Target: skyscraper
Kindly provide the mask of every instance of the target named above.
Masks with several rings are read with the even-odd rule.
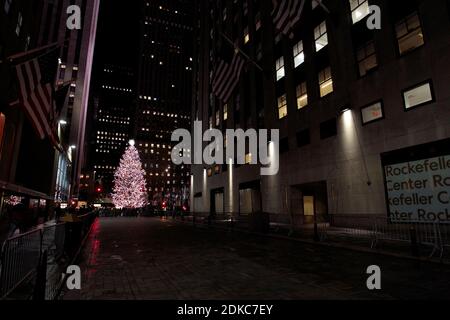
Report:
[[[62,50],[59,68],[58,80],[60,84],[70,83],[70,92],[63,109],[61,119],[65,124],[61,126],[65,146],[69,151],[59,155],[55,190],[58,200],[67,200],[67,196],[78,198],[80,174],[86,160],[85,156],[86,150],[85,145],[86,129],[90,84],[91,79],[100,1],[77,1],[61,0],[57,2],[46,0],[43,10],[45,19],[45,27],[41,28],[40,41],[48,41],[49,36],[65,45]],[[66,26],[68,16],[67,9],[70,5],[78,5],[82,12],[80,30],[70,30]],[[67,181],[70,181],[70,190],[66,190]],[[49,27],[57,29],[51,32],[47,31]],[[67,172],[66,167],[71,165],[71,170]]]
[[[99,1],[39,0],[31,3],[26,1],[5,1],[1,9],[2,30],[0,48],[1,62],[1,92],[10,92],[9,96],[2,95],[1,105],[3,117],[1,140],[1,180],[5,182],[5,193],[17,193],[28,199],[68,201],[71,194],[76,196],[79,173],[84,157],[84,141],[88,94],[96,30]],[[16,54],[42,48],[53,43],[60,45],[58,73],[56,85],[70,85],[70,92],[64,104],[59,121],[59,136],[63,151],[56,150],[48,140],[40,140],[33,130],[30,122],[14,100],[14,91],[16,87],[16,80],[9,71],[10,65],[6,58]],[[66,22],[69,16],[66,9],[71,5],[77,5],[80,9],[81,30],[73,30],[66,28]],[[32,159],[33,165],[29,164]]]
[[[160,1],[151,1],[141,0],[140,39],[140,45],[136,123],[135,133],[136,145],[140,152],[146,172],[150,197],[156,201],[172,196],[180,203],[182,196],[187,194],[189,181],[189,168],[185,166],[173,166],[171,159],[171,133],[178,128],[190,128],[192,85],[193,46],[194,42],[193,33],[195,11],[191,1],[182,0]]]
[[[89,112],[90,123],[88,129],[88,160],[81,176],[89,176],[94,185],[92,186],[88,183],[83,186],[83,199],[88,200],[103,200],[108,201],[113,187],[114,173],[119,164],[120,159],[126,147],[134,132],[136,104],[137,69],[138,47],[138,35],[139,25],[136,18],[138,5],[132,3],[124,8],[121,3],[103,2],[100,9],[97,42],[95,53]],[[117,25],[118,19],[124,23]]]
[[[109,194],[112,190],[114,173],[119,163],[120,158],[131,137],[133,126],[135,107],[135,74],[133,68],[117,65],[101,64],[103,67],[96,79],[97,87],[91,101],[91,105],[94,109],[94,125],[91,139],[90,162],[93,168],[96,182],[100,188],[101,193]]]

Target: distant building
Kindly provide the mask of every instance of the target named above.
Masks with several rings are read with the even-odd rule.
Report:
[[[137,95],[137,107],[135,131],[136,145],[140,153],[146,173],[150,198],[160,199],[172,197],[175,201],[179,201],[189,193],[190,170],[188,166],[173,166],[171,159],[171,152],[172,148],[171,137],[172,132],[178,128],[190,128],[190,119],[192,96],[192,85],[193,47],[194,43],[193,32],[195,11],[191,1],[176,0],[168,1],[142,1],[139,2],[141,7],[140,30],[140,54]]]
[[[112,192],[115,171],[119,164],[122,155],[132,135],[135,116],[135,86],[136,84],[134,72],[132,68],[115,65],[103,64],[103,69],[99,71],[99,74],[96,78],[96,88],[91,100],[95,115],[91,142],[90,164],[93,168],[97,184],[102,186],[106,195]]]
[[[204,130],[213,127],[221,130],[259,128],[280,129],[280,173],[275,176],[260,177],[258,166],[194,166],[192,180],[193,209],[197,212],[229,213],[244,215],[260,212],[269,213],[272,221],[300,224],[312,222],[314,215],[331,215],[342,222],[354,224],[358,215],[391,214],[402,218],[426,221],[449,220],[450,132],[449,84],[450,64],[450,20],[449,1],[397,1],[377,0],[323,1],[329,13],[314,1],[306,1],[303,15],[290,36],[277,33],[272,17],[273,1],[231,1],[201,1],[201,19],[198,31],[198,48],[194,69],[198,78],[195,88],[196,97],[192,115],[203,121]],[[210,83],[223,47],[228,45],[221,33],[236,43],[263,71],[248,62],[230,101],[223,102],[213,95]],[[366,26],[370,5],[379,5],[381,9],[382,30],[372,30]],[[408,169],[408,161],[417,171]]]

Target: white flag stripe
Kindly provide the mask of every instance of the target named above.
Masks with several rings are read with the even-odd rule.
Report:
[[[41,85],[40,84],[34,95],[38,98],[42,107],[43,108],[39,108],[41,112],[40,113],[43,118],[44,125],[47,132],[50,136],[52,133],[52,131],[49,124],[49,113],[45,111],[50,109],[49,108],[51,102],[47,97]]]
[[[18,77],[19,83],[20,92],[22,99],[26,99],[27,95],[25,83],[25,80],[22,71],[20,70],[22,66],[21,65],[17,65],[19,66],[16,66],[16,72]]]
[[[54,140],[54,134],[53,130],[54,124],[50,123],[53,118],[52,99],[52,88],[50,84],[42,84],[41,68],[38,59],[34,59],[16,66],[16,71],[19,83],[20,99],[30,120],[40,139],[44,139],[46,136]]]
[[[230,80],[230,85],[225,93],[224,97],[223,98],[224,101],[228,101],[230,98],[237,84],[239,83],[240,75],[244,66],[245,65],[244,60],[240,59],[238,64],[237,67],[236,71],[234,75],[234,78],[231,82]]]
[[[25,101],[23,104],[26,110],[28,115],[31,119],[30,119],[34,127],[38,133],[38,135],[40,139],[44,139],[45,137],[44,129],[43,129],[37,116],[34,110],[31,106],[28,101]]]
[[[35,109],[38,116],[41,124],[47,135],[50,131],[51,133],[44,111],[41,104],[45,103],[39,93],[39,90],[36,90],[36,91],[32,93],[30,98],[32,103],[31,106]],[[39,88],[41,89],[40,85]]]
[[[224,90],[225,85],[230,82],[233,74],[233,70],[235,66],[236,56],[235,54],[232,61],[230,66],[229,64],[227,69],[226,67],[226,72],[222,72],[223,76],[222,75],[219,79],[218,85],[220,85],[216,88],[217,94],[218,96],[222,97]]]
[[[231,73],[226,84],[225,82],[223,88],[220,94],[223,100],[230,96],[234,88],[235,88],[239,81],[241,68],[241,64],[242,59],[239,59],[237,55],[236,55],[232,65],[230,69],[230,73]]]
[[[32,70],[30,63],[29,64],[28,62],[24,64],[25,68],[28,80],[28,85],[29,91],[30,93],[34,91],[36,86],[37,80],[35,77],[35,75]]]

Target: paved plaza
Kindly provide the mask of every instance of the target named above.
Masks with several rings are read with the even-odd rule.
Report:
[[[442,265],[420,262],[296,242],[203,228],[156,218],[102,218],[96,222],[81,256],[80,265],[82,272],[82,291],[65,291],[63,297],[67,300],[81,299],[88,300],[209,299],[217,300],[230,299],[250,299],[254,300],[283,299],[448,299],[450,295],[450,267]],[[366,268],[371,265],[379,265],[382,271],[382,290],[374,292],[366,288]]]

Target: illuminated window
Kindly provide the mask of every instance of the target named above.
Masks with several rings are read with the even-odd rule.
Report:
[[[227,121],[228,117],[228,104],[225,104],[223,107],[223,115],[224,121]]]
[[[297,101],[297,105],[298,109],[301,109],[307,106],[308,104],[307,85],[307,84],[308,83],[304,82],[299,85],[298,85],[296,89]]]
[[[281,80],[285,75],[284,59],[285,58],[281,57],[276,61],[276,77],[277,81]]]
[[[247,44],[250,40],[250,36],[248,27],[246,27],[244,31],[244,43]]]
[[[303,42],[301,41],[294,46],[293,50],[294,60],[294,64],[295,68],[296,68],[305,62],[305,58],[303,46]]]
[[[366,75],[369,72],[378,66],[377,58],[375,49],[375,45],[373,41],[371,41],[366,44],[358,49],[357,52],[357,59],[358,63],[359,73],[361,77]]]
[[[279,119],[282,119],[286,117],[288,113],[287,106],[287,100],[286,95],[282,95],[282,96],[278,98],[278,109]]]
[[[245,155],[245,164],[247,164],[247,165],[252,163],[252,155],[253,154],[249,153]]]
[[[320,24],[320,25],[316,27],[314,31],[316,52],[318,52],[328,45],[328,39],[327,32],[326,21],[325,21]]]
[[[370,12],[370,8],[369,5],[368,0],[349,0],[351,9],[352,15],[353,24],[355,24],[366,17]]]
[[[427,83],[416,86],[411,89],[404,91],[403,95],[404,101],[404,105],[406,110],[425,105],[431,103],[435,101],[434,95],[431,82],[427,82]]]
[[[421,24],[417,11],[411,15],[400,21],[396,24],[396,33],[400,55],[402,55],[422,46],[425,44]]]
[[[333,84],[333,82],[331,73],[331,69],[329,66],[320,72],[319,71],[319,76],[320,96],[324,97],[334,91]]]
[[[378,102],[362,108],[361,111],[362,121],[364,125],[367,124],[380,120],[384,118],[383,106],[382,101]]]

